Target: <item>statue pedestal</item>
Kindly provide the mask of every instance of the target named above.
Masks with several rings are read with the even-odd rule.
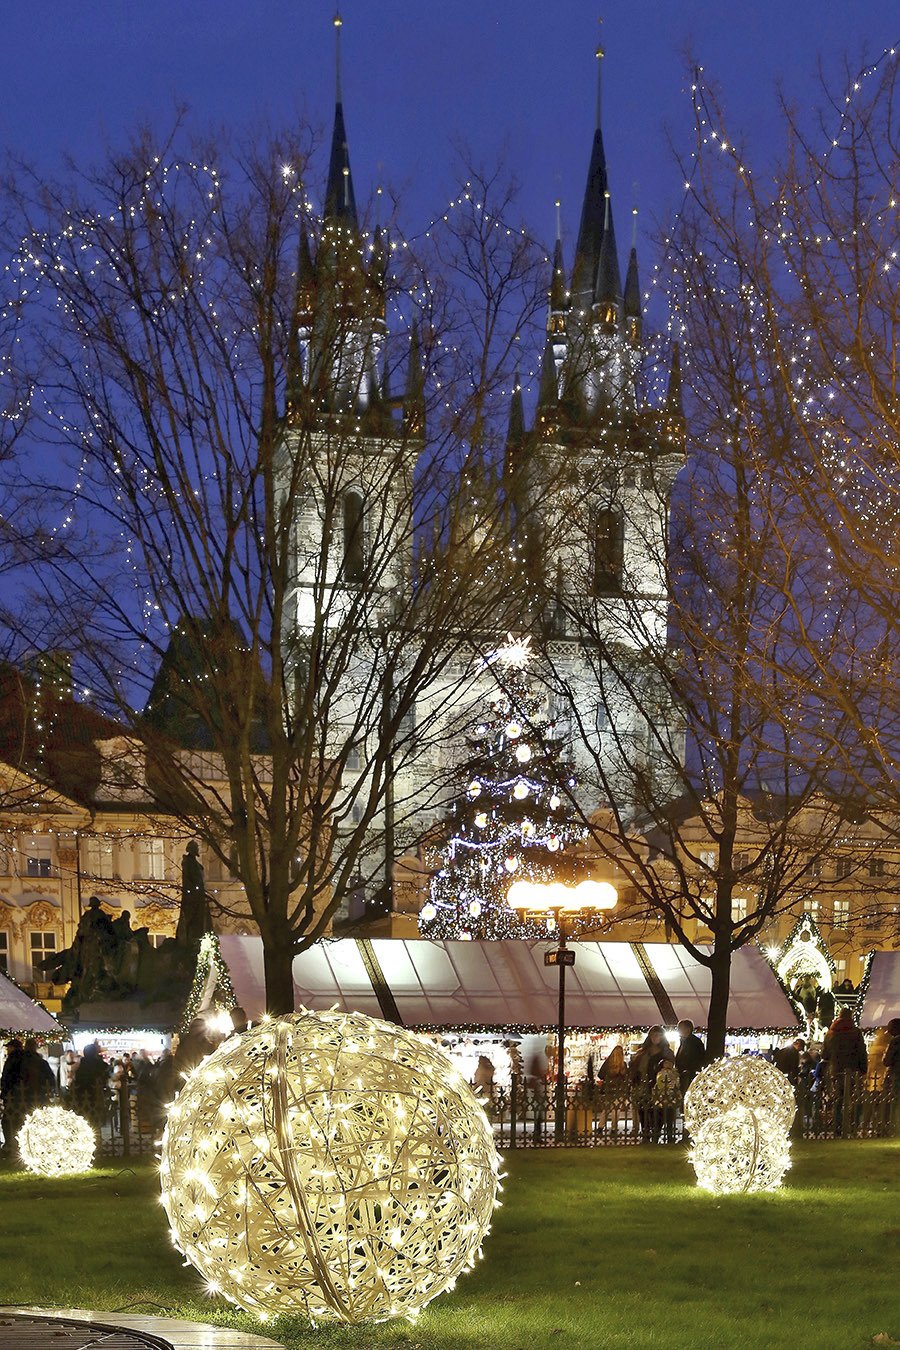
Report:
[[[142,1003],[137,1000],[121,1000],[89,1001],[80,1004],[78,1008],[63,1013],[60,1020],[72,1030],[119,1030],[134,1029],[163,1031],[170,1034],[177,1028],[184,1011],[184,999]]]

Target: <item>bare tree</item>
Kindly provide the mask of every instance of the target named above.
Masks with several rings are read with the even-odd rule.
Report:
[[[555,698],[564,704],[582,755],[583,808],[590,811],[593,846],[626,878],[626,918],[654,915],[711,975],[707,1044],[714,1054],[724,1050],[733,953],[761,936],[774,918],[822,885],[816,864],[845,827],[841,775],[815,750],[823,709],[815,688],[814,671],[837,643],[843,615],[836,608],[813,642],[801,620],[805,533],[776,465],[791,449],[776,390],[752,376],[766,316],[747,301],[743,256],[710,231],[702,210],[686,210],[668,248],[688,363],[686,417],[682,413],[678,357],[650,437],[629,433],[628,417],[608,422],[605,463],[610,510],[624,518],[624,545],[601,559],[590,489],[581,483],[582,512],[575,502],[568,516],[575,585],[548,587],[547,608],[558,616],[545,651]],[[632,483],[642,483],[643,511],[634,510]],[[686,444],[687,466],[674,482]],[[839,739],[843,726],[834,722],[829,733]]]
[[[720,100],[698,78],[696,167],[691,171],[693,210],[708,244],[741,273],[742,289],[731,288],[731,304],[754,329],[742,375],[743,395],[760,409],[760,425],[769,443],[768,470],[779,489],[773,505],[797,525],[794,580],[786,597],[805,660],[794,675],[819,713],[807,722],[807,753],[824,759],[880,835],[898,837],[897,787],[900,762],[900,643],[896,527],[900,489],[900,408],[897,391],[900,164],[896,112],[898,71],[892,51],[859,71],[847,63],[837,81],[823,81],[822,109],[812,118],[782,101],[785,148],[776,171],[756,173],[730,128]],[[897,905],[890,889],[861,887],[857,915],[868,926],[880,917],[896,928]]]
[[[462,190],[450,232],[432,229],[416,244],[383,227],[365,231],[358,218],[340,112],[322,214],[308,201],[309,144],[286,138],[250,148],[215,144],[183,148],[181,132],[160,148],[147,135],[92,173],[47,188],[20,171],[14,189],[19,263],[30,278],[29,348],[42,375],[31,406],[53,460],[43,476],[66,518],[66,551],[37,569],[29,607],[56,642],[72,649],[95,700],[129,726],[155,801],[205,841],[241,882],[263,940],[268,1008],[277,1013],[293,1007],[292,957],[322,936],[341,901],[367,879],[389,889],[392,860],[422,833],[440,796],[440,743],[465,696],[471,636],[483,628],[507,552],[502,508],[494,495],[466,490],[465,430],[479,464],[485,455],[484,412],[509,385],[514,341],[539,304],[540,255],[519,230],[491,228],[514,205],[499,177],[489,175]]]

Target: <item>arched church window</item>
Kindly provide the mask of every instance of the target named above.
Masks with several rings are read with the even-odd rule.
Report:
[[[593,592],[597,597],[621,592],[624,546],[624,523],[620,512],[612,508],[604,508],[597,512],[594,519],[594,559]]]
[[[362,494],[356,490],[349,490],[344,494],[343,505],[344,552],[343,567],[344,581],[359,582],[363,579],[365,560],[364,537],[364,504]]]

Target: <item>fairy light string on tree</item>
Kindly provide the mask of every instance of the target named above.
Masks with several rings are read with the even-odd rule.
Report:
[[[442,852],[441,865],[432,880],[430,898],[418,915],[420,930],[425,937],[440,939],[487,939],[547,937],[547,925],[524,920],[508,905],[507,890],[516,880],[549,881],[560,879],[562,853],[586,835],[571,799],[576,783],[570,765],[562,759],[562,744],[547,713],[544,696],[534,689],[528,677],[529,644],[510,639],[492,657],[498,686],[467,740],[469,749],[460,772],[460,790],[451,808],[449,836]]]

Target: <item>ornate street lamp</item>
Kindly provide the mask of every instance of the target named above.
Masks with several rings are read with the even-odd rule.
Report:
[[[556,950],[544,952],[545,965],[556,965],[558,969],[558,1014],[557,1065],[555,1089],[555,1139],[561,1143],[565,1132],[565,1085],[564,1062],[565,1040],[565,967],[575,965],[575,951],[567,947],[567,923],[595,918],[602,912],[613,909],[618,901],[617,891],[610,883],[586,879],[574,885],[568,885],[562,882],[540,883],[522,879],[512,883],[507,892],[507,903],[522,913],[523,918],[553,920],[559,937]]]

